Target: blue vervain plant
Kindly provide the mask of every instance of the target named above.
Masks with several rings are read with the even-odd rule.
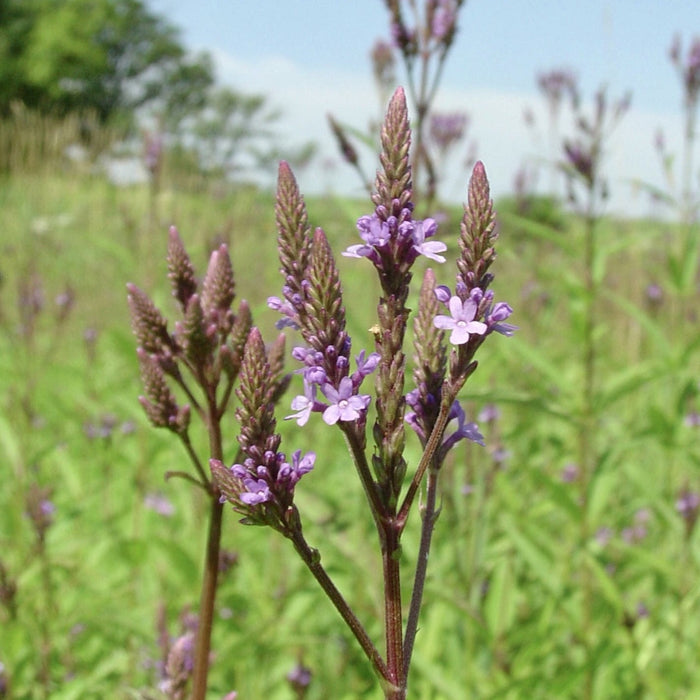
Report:
[[[412,0],[384,0],[389,14],[390,43],[381,39],[375,43],[371,53],[374,76],[383,109],[387,87],[394,85],[395,65],[394,50],[398,53],[404,68],[408,93],[416,111],[413,127],[414,143],[412,160],[414,192],[420,193],[420,205],[429,212],[437,196],[440,160],[444,161],[445,154],[441,148],[444,142],[444,128],[447,123],[450,142],[462,139],[467,118],[466,114],[439,115],[432,112],[445,64],[458,30],[458,15],[465,0],[427,0],[423,3]],[[371,185],[360,165],[357,152],[351,141],[349,133],[375,148],[374,131],[367,137],[355,129],[347,128],[329,114],[329,123],[343,157],[358,173],[366,190],[371,191]],[[433,139],[436,129],[443,132]]]
[[[590,503],[592,486],[602,458],[598,436],[602,418],[598,398],[600,390],[598,373],[599,355],[596,338],[599,326],[598,313],[601,291],[601,281],[604,259],[598,248],[598,229],[603,206],[608,196],[608,185],[602,170],[605,142],[626,112],[630,102],[629,94],[611,103],[603,88],[596,93],[592,117],[585,116],[575,98],[574,104],[577,132],[575,137],[564,141],[565,158],[562,164],[567,180],[570,201],[580,207],[584,224],[582,333],[580,339],[581,349],[582,381],[580,402],[575,414],[579,461],[576,478],[579,484],[580,522],[580,553],[584,552],[591,535]],[[582,589],[580,637],[590,660],[595,642],[592,633],[594,582],[592,569],[586,558],[582,557]],[[595,666],[588,662],[582,690],[582,698],[593,698]]]
[[[475,423],[468,423],[457,397],[476,367],[475,353],[493,331],[509,336],[516,328],[505,322],[512,312],[508,303],[496,303],[490,287],[497,234],[484,164],[475,165],[462,221],[455,291],[439,284],[430,268],[424,275],[414,326],[415,364],[412,389],[406,393],[406,336],[411,312],[407,305],[414,262],[422,255],[442,264],[447,245],[432,239],[438,228],[434,219],[415,220],[410,159],[411,134],[404,90],[398,88],[390,103],[382,131],[381,165],[372,196],[375,211],[358,219],[357,228],[364,243],[350,246],[344,256],[369,259],[377,272],[382,291],[377,307],[374,352],[359,351],[353,363],[338,268],[323,229],[311,230],[305,204],[288,163],[280,163],[276,208],[279,254],[284,283],[282,297],[270,297],[268,304],[283,314],[279,325],[297,328],[305,342],[291,353],[301,363],[304,393],[292,399],[292,418],[302,427],[318,412],[325,424],[339,428],[361,483],[377,533],[383,571],[385,652],[381,653],[323,565],[319,550],[307,543],[294,497],[298,481],[315,467],[316,453],[297,450],[289,457],[282,451],[273,409],[289,380],[282,376],[283,335],[268,349],[244,302],[233,314],[234,286],[232,268],[225,245],[214,251],[204,280],[200,285],[176,230],[170,229],[169,274],[183,317],[170,335],[165,319],[142,291],[130,284],[129,299],[145,391],[141,401],[152,424],[176,433],[194,464],[196,475],[175,472],[202,487],[211,499],[210,526],[194,654],[193,699],[205,698],[205,694],[223,504],[229,502],[244,524],[268,526],[287,538],[353,633],[380,680],[386,699],[406,698],[407,678],[416,634],[433,531],[438,514],[436,503],[440,469],[449,450],[462,438],[484,443]],[[418,559],[407,615],[401,598],[401,537],[422,484],[425,492]],[[239,404],[235,413],[240,426],[238,454],[229,468],[224,463],[221,422],[235,386]],[[189,438],[190,412],[198,413],[209,435],[210,477]],[[404,456],[406,423],[416,432],[424,450],[419,463],[410,468]],[[368,455],[368,410],[372,399],[364,380],[375,373],[375,420],[370,434],[374,444]],[[180,406],[168,383],[178,384],[190,404]],[[203,396],[196,397],[190,385],[193,379]],[[451,421],[457,421],[454,431],[445,432]]]
[[[223,459],[223,447],[221,425],[240,371],[244,350],[252,325],[251,313],[246,302],[241,302],[235,314],[231,308],[235,295],[233,271],[227,248],[224,244],[212,253],[206,274],[201,282],[197,280],[194,268],[177,230],[171,227],[168,249],[168,275],[183,317],[175,325],[174,333],[169,332],[166,319],[146,294],[133,284],[128,284],[128,299],[145,393],[140,400],[151,423],[174,433],[183,445],[195,469],[194,475],[178,470],[166,475],[182,477],[202,488],[210,499],[210,516],[196,637],[192,659],[192,698],[204,698],[206,692],[214,605],[220,560],[221,527],[223,508],[219,491],[206,468],[206,459],[198,455],[190,436],[191,413],[198,415],[208,434],[208,459]],[[281,395],[288,381],[281,376],[285,337],[281,336],[268,352],[270,401]],[[179,388],[189,403],[180,405],[170,384]]]
[[[477,366],[473,356],[492,331],[510,335],[516,328],[505,322],[512,312],[508,304],[494,302],[489,269],[495,257],[495,218],[483,164],[475,165],[462,222],[456,289],[438,285],[431,269],[424,276],[414,328],[414,388],[406,394],[405,338],[411,312],[407,305],[414,261],[421,255],[442,263],[445,244],[432,240],[438,225],[431,219],[415,220],[409,147],[411,135],[404,91],[398,88],[390,103],[382,131],[381,168],[375,182],[372,214],[359,218],[357,226],[363,243],[348,247],[344,256],[369,259],[378,274],[382,294],[378,302],[374,352],[359,351],[352,372],[351,349],[337,267],[325,234],[321,228],[311,231],[304,201],[288,164],[280,164],[277,198],[278,245],[284,284],[282,297],[270,297],[269,305],[283,314],[282,324],[297,328],[305,343],[291,353],[301,364],[305,393],[292,399],[293,418],[301,427],[317,412],[328,426],[336,425],[343,434],[376,528],[381,554],[384,592],[385,654],[380,652],[322,564],[320,551],[307,542],[294,498],[295,485],[315,466],[316,454],[295,451],[290,460],[281,450],[273,413],[275,374],[266,357],[262,336],[256,327],[250,331],[241,366],[237,416],[242,428],[239,441],[243,458],[228,467],[217,457],[209,461],[216,486],[246,524],[267,525],[288,539],[357,639],[380,680],[387,699],[405,698],[409,665],[414,644],[433,529],[437,518],[436,499],[439,471],[448,451],[464,437],[484,444],[476,425],[468,422],[456,398]],[[426,493],[419,556],[405,627],[401,590],[401,537],[425,476]],[[420,462],[410,470],[404,456],[406,422],[415,430],[424,449]],[[368,409],[373,397],[362,391],[365,378],[375,372],[375,419],[371,434],[375,446],[368,456]],[[457,428],[446,436],[447,424],[455,419]],[[453,349],[448,354],[445,332]],[[440,313],[442,303],[449,313]]]

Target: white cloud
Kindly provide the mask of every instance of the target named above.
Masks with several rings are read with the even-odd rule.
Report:
[[[284,110],[280,128],[291,147],[312,139],[320,145],[321,158],[299,179],[302,190],[311,194],[331,189],[344,194],[362,194],[358,178],[348,165],[341,163],[335,168],[328,168],[328,159],[340,160],[336,145],[328,127],[326,115],[331,112],[338,120],[363,130],[380,115],[376,90],[370,74],[360,75],[322,66],[310,71],[281,56],[269,56],[259,61],[244,61],[218,49],[213,53],[220,81],[243,91],[266,94],[273,105]],[[480,90],[441,90],[436,107],[442,111],[467,111],[471,118],[469,134],[477,140],[477,157],[484,160],[495,197],[511,192],[516,171],[527,161],[545,160],[550,156],[543,138],[538,145],[532,131],[524,123],[523,114],[527,107],[533,112],[540,129],[547,126],[547,114],[540,98],[534,93],[510,93]],[[652,113],[636,111],[633,104],[615,131],[608,144],[606,169],[611,191],[610,210],[629,215],[643,215],[649,212],[648,199],[633,193],[630,181],[636,178],[658,186],[663,185],[658,159],[653,146],[655,132],[662,127],[670,152],[680,152],[682,126],[678,117],[672,113]],[[452,201],[462,201],[466,187],[466,176],[460,165],[461,157],[452,158],[452,171],[448,175],[444,195]],[[377,163],[376,156],[360,149],[365,172],[372,174]],[[550,182],[545,173],[541,173],[539,181],[542,186]],[[568,133],[567,124],[561,124],[560,133]]]

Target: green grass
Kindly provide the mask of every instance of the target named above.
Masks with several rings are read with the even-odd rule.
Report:
[[[561,470],[575,459],[582,377],[580,339],[584,293],[581,280],[582,225],[573,218],[556,232],[504,217],[495,272],[495,295],[512,303],[520,330],[513,338],[491,337],[479,355],[480,367],[465,389],[464,402],[474,416],[489,402],[497,402],[503,416],[487,433],[489,449],[468,445],[452,454],[442,477],[442,501],[408,696],[425,700],[577,698],[586,669],[593,666],[595,698],[686,698],[700,696],[696,654],[698,629],[698,533],[687,536],[673,503],[680,488],[700,486],[698,433],[683,425],[684,414],[698,409],[698,322],[689,296],[673,289],[668,252],[681,234],[653,222],[602,222],[599,233],[598,380],[595,434],[590,436],[599,457],[589,490],[590,533],[609,526],[614,534],[604,546],[592,536],[582,543],[578,486],[561,481]],[[277,331],[265,299],[280,292],[273,197],[251,190],[223,195],[162,191],[152,212],[147,188],[116,189],[103,180],[67,173],[8,177],[0,188],[1,292],[0,385],[0,563],[18,588],[12,603],[0,608],[0,655],[16,698],[156,698],[157,616],[163,606],[171,634],[179,633],[178,617],[197,606],[207,505],[184,481],[163,482],[164,471],[189,467],[177,442],[149,426],[136,399],[141,390],[125,298],[129,280],[144,288],[168,315],[173,311],[165,270],[166,227],[175,224],[200,270],[214,241],[229,242],[240,297],[248,300],[267,340]],[[230,509],[225,515],[224,546],[239,556],[219,587],[210,697],[236,689],[240,698],[292,698],[284,676],[300,658],[315,674],[307,698],[379,698],[380,694],[367,662],[287,543],[272,531],[240,526]],[[378,643],[381,633],[380,563],[363,495],[338,433],[314,419],[303,431],[282,419],[285,401],[277,414],[287,453],[299,447],[318,452],[317,466],[296,492],[308,539]],[[354,353],[370,345],[378,287],[368,264],[339,255],[356,238],[355,221],[369,203],[319,199],[308,201],[311,224],[325,227],[341,270]],[[25,510],[26,498],[36,485],[50,489],[56,508],[43,550]],[[44,304],[31,334],[20,326],[18,288],[33,275],[43,288]],[[580,640],[583,568],[594,578],[590,646],[586,655]],[[437,270],[439,283],[453,285],[459,210],[437,236],[450,245],[451,263]],[[622,534],[642,508],[648,512],[645,535],[630,545]],[[410,573],[419,534],[415,512],[404,540],[404,556]],[[163,493],[176,508],[169,518],[145,506],[145,495]],[[76,303],[67,318],[59,322],[54,298],[70,286]],[[649,307],[644,291],[651,281],[665,287],[661,305]],[[233,416],[226,426],[227,460],[234,457],[236,426]],[[101,437],[90,437],[85,427],[106,421],[116,426]],[[502,446],[510,454],[503,468],[493,458],[492,449]],[[419,457],[417,441],[409,441],[408,454],[414,465]],[[85,342],[86,330],[98,333],[94,348]],[[648,618],[636,616],[639,602],[649,608]]]

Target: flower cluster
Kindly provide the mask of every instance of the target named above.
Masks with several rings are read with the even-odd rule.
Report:
[[[410,219],[410,209],[405,209],[399,217],[391,215],[384,220],[376,213],[360,217],[357,223],[357,229],[365,243],[350,246],[342,255],[356,258],[367,257],[380,272],[392,269],[396,262],[400,260],[400,265],[410,267],[420,254],[441,263],[445,262],[445,257],[438,254],[447,250],[445,243],[437,241],[427,241],[438,231],[435,219],[415,220]]]
[[[459,6],[457,0],[438,0],[434,3],[430,3],[435,7],[432,18],[431,27],[433,37],[446,45],[450,44],[454,36],[456,29],[457,14]]]
[[[396,65],[391,44],[379,39],[374,44],[371,51],[371,58],[373,69],[374,78],[382,93],[390,86],[395,85],[395,73]]]
[[[578,94],[577,77],[570,69],[555,69],[548,72],[540,73],[537,77],[537,84],[539,88],[548,101],[550,108],[553,112],[557,111],[561,102],[565,95],[568,95],[573,103],[578,103]]]
[[[595,95],[595,105],[592,116],[584,114],[578,103],[574,103],[574,120],[576,131],[575,137],[563,140],[564,158],[561,166],[568,180],[569,194],[570,199],[574,204],[577,200],[573,184],[575,180],[579,180],[587,191],[592,192],[597,191],[603,199],[607,198],[607,183],[601,178],[599,173],[604,151],[605,140],[617,125],[629,108],[631,97],[629,93],[613,101],[609,101],[605,88],[600,88]]]
[[[183,317],[175,323],[174,333],[170,333],[165,318],[146,293],[133,284],[127,284],[133,331],[138,341],[137,351],[145,394],[139,399],[153,426],[166,428],[183,437],[187,434],[190,421],[190,405],[180,406],[170,385],[174,383],[183,389],[194,409],[201,413],[205,410],[196,399],[188,385],[185,370],[208,396],[217,394],[213,387],[223,384],[223,404],[209,407],[213,413],[222,414],[238,373],[245,342],[252,323],[249,307],[245,301],[241,302],[237,314],[230,308],[236,295],[233,272],[227,248],[224,244],[211,254],[207,271],[201,283],[197,280],[193,266],[175,227],[171,227],[169,234],[168,257],[168,270],[173,296],[178,301]]]
[[[675,505],[676,510],[683,519],[685,524],[686,537],[689,538],[692,534],[695,528],[700,512],[700,494],[685,487],[678,495]]]
[[[244,505],[254,505],[279,500],[276,494],[293,492],[295,486],[304,474],[310,472],[313,468],[315,460],[315,453],[310,452],[302,457],[301,450],[297,450],[292,456],[291,464],[285,460],[284,453],[267,452],[263,455],[262,464],[256,464],[256,460],[248,458],[241,464],[234,464],[230,469],[232,476],[240,482],[239,499]],[[221,463],[212,459],[212,466],[220,469]]]
[[[457,30],[457,23],[458,11],[464,0],[437,0],[427,3],[425,22],[425,32],[417,27],[411,28],[407,26],[403,17],[401,0],[386,0],[386,4],[391,14],[391,31],[394,44],[406,58],[412,58],[419,53],[420,48],[425,49],[425,45],[439,47],[442,52],[447,51],[453,40]]]
[[[669,53],[672,62],[676,67],[681,77],[683,82],[688,103],[695,104],[700,94],[700,37],[695,37],[691,43],[684,60],[681,55],[681,39],[679,35],[675,35]]]
[[[282,297],[270,297],[267,305],[283,314],[282,323],[299,329],[307,345],[295,347],[291,353],[303,366],[301,370],[304,383],[304,393],[295,397],[290,405],[295,413],[286,418],[296,420],[299,425],[305,425],[312,412],[321,412],[327,424],[358,422],[358,431],[363,427],[370,400],[370,395],[359,393],[363,379],[377,367],[379,356],[375,353],[368,354],[363,350],[356,358],[357,370],[350,374],[351,340],[345,329],[345,314],[342,302],[342,292],[336,265],[328,242],[322,229],[317,229],[312,238],[304,203],[291,170],[286,163],[281,163],[279,171],[277,203],[280,259],[285,280]],[[326,400],[318,397],[318,389]]]
[[[512,314],[512,309],[509,304],[502,302],[494,303],[492,290],[488,290],[484,293],[479,287],[474,287],[465,300],[461,299],[465,294],[458,282],[458,294],[453,296],[449,288],[441,285],[435,290],[435,294],[439,301],[446,305],[451,315],[437,315],[434,320],[434,325],[442,330],[451,330],[450,343],[454,345],[461,345],[467,343],[472,335],[484,336],[494,331],[506,336],[512,336],[517,327],[507,323],[502,323]],[[483,321],[475,320],[483,317]]]
[[[364,415],[370,403],[370,395],[359,395],[359,388],[364,378],[375,370],[379,360],[379,355],[373,352],[366,358],[364,349],[356,358],[357,369],[351,376],[344,376],[340,381],[337,388],[327,381],[327,377],[322,365],[323,355],[309,348],[295,347],[292,353],[294,357],[306,365],[302,371],[304,382],[304,394],[292,398],[291,409],[297,412],[285,418],[296,420],[299,426],[305,425],[312,412],[322,412],[324,422],[330,426],[340,421],[356,421]],[[317,399],[317,386],[328,401],[324,402]]]
[[[259,329],[253,328],[248,337],[241,366],[239,387],[236,392],[241,404],[235,414],[242,428],[238,439],[244,459],[227,468],[219,459],[211,459],[209,465],[223,502],[229,501],[236,510],[244,515],[243,522],[250,524],[266,524],[284,532],[296,526],[297,521],[293,501],[295,487],[303,475],[311,471],[315,462],[315,453],[310,452],[303,456],[298,449],[289,461],[280,449],[281,437],[275,433],[274,402],[277,382],[274,355],[267,352]]]
[[[459,401],[454,401],[448,415],[448,430],[452,421],[456,421],[456,427],[448,434],[444,435],[438,455],[438,461],[442,461],[449,450],[458,442],[463,439],[468,439],[484,446],[484,438],[475,422],[466,422],[466,415]],[[429,436],[426,430],[426,422],[425,408],[421,398],[421,392],[419,388],[407,393],[406,402],[413,410],[407,413],[405,420],[411,426],[418,436],[424,446]],[[435,397],[430,397],[433,402]]]
[[[469,118],[467,114],[463,112],[456,112],[454,113],[432,113],[430,120],[430,138],[440,152],[444,154],[456,143],[464,137],[465,131],[469,123]]]

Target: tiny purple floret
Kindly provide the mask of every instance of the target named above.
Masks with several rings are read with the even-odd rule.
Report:
[[[352,421],[358,419],[363,411],[365,411],[370,401],[369,395],[353,395],[353,384],[350,377],[343,377],[340,382],[338,389],[327,383],[322,386],[321,390],[331,405],[323,412],[323,419],[326,424],[331,425],[336,424],[339,420],[346,421]]]
[[[471,334],[483,335],[488,330],[488,326],[484,323],[474,320],[478,308],[475,300],[469,299],[463,302],[458,296],[451,296],[448,305],[451,315],[437,315],[434,320],[434,325],[438,328],[444,330],[452,330],[449,341],[454,345],[460,345],[468,342]]]
[[[296,419],[298,426],[304,426],[308,421],[311,413],[316,403],[315,394],[316,396],[316,385],[308,382],[305,377],[304,386],[304,395],[299,395],[293,398],[291,403],[291,407],[296,413],[286,416],[284,420]]]
[[[243,478],[243,484],[247,490],[240,493],[239,497],[242,502],[248,505],[255,505],[272,500],[272,494],[266,481],[262,479]]]
[[[413,247],[416,252],[440,263],[445,263],[445,257],[437,254],[447,250],[446,244],[438,241],[426,241],[426,239],[433,236],[437,230],[437,222],[431,218],[426,219],[413,222],[413,239],[414,243]]]

